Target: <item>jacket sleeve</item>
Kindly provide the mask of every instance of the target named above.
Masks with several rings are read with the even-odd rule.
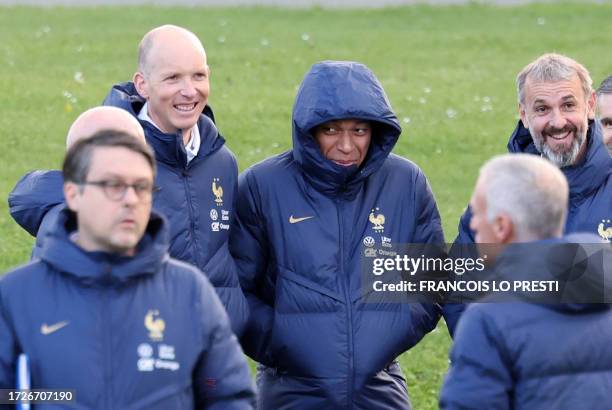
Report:
[[[410,241],[413,243],[419,243],[436,244],[442,246],[445,241],[444,235],[441,223],[441,219],[433,193],[424,174],[420,170],[416,176],[415,205],[415,215],[417,223],[414,238]],[[432,306],[423,305],[423,308],[430,313],[427,317],[430,323],[422,323],[421,326],[429,331],[435,328],[440,318],[440,311],[444,312],[443,307],[436,304]]]
[[[255,397],[254,385],[247,362],[236,337],[232,332],[227,314],[213,288],[205,277],[199,275],[198,282],[200,286],[199,299],[201,326],[203,330],[203,343],[205,348],[197,363],[193,375],[193,383],[195,396],[196,408],[201,409],[216,410],[253,409]]]
[[[416,176],[415,203],[415,215],[417,223],[412,243],[432,243],[442,245],[445,241],[439,211],[433,193],[425,176],[420,170]]]
[[[239,337],[243,334],[245,328],[249,317],[249,306],[240,285],[234,260],[229,251],[229,247],[226,242],[211,259],[204,269],[207,276],[213,284],[216,292],[230,319],[231,326],[234,333]]]
[[[240,175],[238,183],[238,196],[236,212],[236,223],[230,237],[230,248],[235,260],[241,285],[250,307],[250,319],[241,341],[245,351],[252,359],[269,366],[273,365],[269,356],[268,347],[274,319],[274,309],[271,302],[265,300],[262,290],[263,284],[268,267],[269,244],[263,224],[263,218],[261,213],[258,192],[250,174],[246,172]]]
[[[471,208],[468,206],[461,217],[458,226],[458,235],[452,245],[448,256],[455,258],[477,258],[476,249],[473,245],[475,242],[474,233],[469,227],[472,216]],[[451,337],[453,337],[456,327],[467,305],[463,303],[446,303],[443,307],[443,314]]]
[[[48,171],[33,171],[25,175],[19,180],[14,188],[9,195],[8,200],[10,214],[17,223],[24,229],[33,236],[36,236],[41,223],[44,217],[49,210],[60,203],[64,202],[63,189],[63,177],[61,171],[53,170]]]
[[[462,216],[461,216],[458,227],[458,235],[455,240],[453,244],[471,244],[475,243],[475,239],[474,232],[470,229],[470,224],[472,216],[472,212],[469,204]]]
[[[482,310],[470,309],[466,313],[459,324],[450,356],[451,363],[450,368],[441,391],[440,402],[440,409],[494,409],[498,410],[509,409],[511,405],[510,393],[512,388],[512,379],[509,355],[505,348],[503,336],[490,316],[486,315]]]

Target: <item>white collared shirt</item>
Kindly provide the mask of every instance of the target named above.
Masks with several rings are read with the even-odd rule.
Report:
[[[185,147],[187,158],[188,163],[197,155],[200,148],[201,143],[201,139],[199,131],[197,124],[191,129],[191,136]],[[138,115],[138,119],[148,122],[154,126],[161,131],[160,127],[152,120],[148,114],[148,104],[146,101]]]

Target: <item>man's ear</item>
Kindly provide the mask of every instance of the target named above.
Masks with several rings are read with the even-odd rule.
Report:
[[[146,77],[145,76],[142,72],[138,71],[134,74],[133,79],[133,81],[136,89],[139,95],[146,99],[150,98],[149,97]]]
[[[587,106],[588,112],[587,110],[588,119],[592,120],[595,118],[595,114],[596,100],[597,99],[595,90],[594,92],[593,90],[590,96],[587,101]]]
[[[73,182],[64,182],[63,189],[65,201],[69,209],[74,212],[78,212],[81,197],[80,193],[81,187]]]
[[[493,232],[496,238],[498,243],[504,244],[512,242],[515,238],[514,225],[512,220],[508,214],[502,211],[500,214],[496,216],[493,222]]]
[[[529,129],[529,126],[526,118],[526,114],[525,109],[523,105],[519,103],[519,106],[518,106],[520,118],[523,124],[523,126],[527,129]]]

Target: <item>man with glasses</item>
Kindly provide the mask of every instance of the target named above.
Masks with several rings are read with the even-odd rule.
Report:
[[[9,196],[9,202],[11,214],[19,224],[31,234],[37,237],[32,253],[32,258],[38,257],[43,241],[49,229],[53,224],[60,210],[63,206],[62,179],[60,170],[51,170],[49,171],[35,171],[27,174],[17,183],[16,187]],[[103,130],[122,132],[144,143],[145,141],[144,132],[137,120],[124,110],[114,107],[94,107],[80,114],[71,126],[67,134],[66,141],[67,150],[77,142]]]
[[[225,146],[225,140],[215,125],[212,110],[208,104],[210,71],[204,47],[195,34],[181,27],[165,24],[145,34],[138,48],[138,67],[132,81],[114,85],[105,100],[104,105],[122,108],[143,126],[147,142],[154,150],[159,169],[157,180],[160,191],[154,198],[154,208],[168,218],[170,229],[170,256],[194,265],[207,275],[227,311],[235,334],[241,334],[249,314],[248,305],[240,287],[236,267],[228,248],[229,231],[234,221],[234,207],[238,173],[237,163],[233,153]],[[48,190],[45,185],[28,178],[16,190],[25,191],[26,198]],[[49,195],[43,209],[61,202],[62,198],[55,194],[55,200]],[[28,207],[28,211],[36,215],[42,211]],[[39,225],[31,224],[29,232],[35,231]],[[11,209],[16,220],[20,211]]]
[[[121,132],[102,131],[89,138],[78,141],[68,151],[63,166],[65,206],[59,213],[43,244],[38,260],[6,274],[0,281],[0,389],[15,387],[15,368],[17,355],[22,352],[30,357],[31,389],[73,389],[73,404],[85,408],[130,408],[169,409],[174,408],[251,409],[254,392],[247,364],[221,304],[208,280],[195,268],[168,257],[168,225],[161,216],[151,211],[156,165],[152,151],[143,142]]]

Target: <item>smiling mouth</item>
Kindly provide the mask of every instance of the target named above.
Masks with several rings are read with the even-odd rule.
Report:
[[[190,112],[194,110],[197,107],[198,103],[199,102],[193,102],[195,103],[187,104],[178,104],[174,105],[174,108],[179,111],[184,112]]]
[[[547,137],[557,141],[559,141],[563,140],[567,138],[574,133],[570,130],[565,133],[561,134],[548,134]]]

